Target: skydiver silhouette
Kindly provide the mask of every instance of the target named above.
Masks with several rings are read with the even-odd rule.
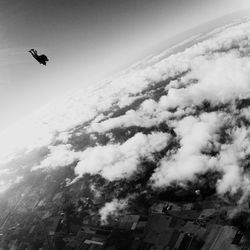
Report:
[[[38,55],[36,50],[33,49],[29,50],[29,51],[34,58],[41,64],[45,65],[46,67],[46,62],[49,61],[49,60],[46,55],[42,54],[43,55]]]

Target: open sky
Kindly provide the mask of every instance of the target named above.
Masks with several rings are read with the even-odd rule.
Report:
[[[0,0],[0,114],[1,118],[0,129],[1,131],[20,119],[58,97],[78,87],[84,87],[111,75],[139,59],[145,57],[158,45],[177,34],[208,21],[241,9],[250,8],[250,1],[245,0],[160,0],[54,0]],[[37,63],[27,51],[32,48],[37,49],[39,53],[44,53],[51,59],[46,67]]]

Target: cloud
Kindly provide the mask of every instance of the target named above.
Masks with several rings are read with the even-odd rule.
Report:
[[[250,129],[244,126],[240,127],[236,126],[237,117],[219,112],[214,113],[204,113],[198,118],[191,116],[186,117],[176,123],[175,127],[175,131],[180,141],[180,148],[170,156],[163,158],[151,178],[153,187],[158,188],[163,188],[174,183],[180,184],[184,184],[188,181],[196,181],[197,175],[211,171],[219,171],[223,176],[218,180],[216,185],[217,193],[223,197],[226,193],[233,195],[240,191],[242,194],[239,203],[243,202],[249,196],[250,192],[249,184],[250,180],[249,170],[244,167],[246,160],[250,155]],[[203,149],[209,152],[209,148],[218,151],[218,155],[214,156],[203,154]],[[223,139],[227,139],[229,142],[224,144],[219,142],[221,137],[221,131],[227,130],[229,135],[223,135]]]
[[[250,139],[250,130],[243,127],[244,128],[233,128],[231,132],[233,140],[231,144],[224,144],[221,149],[220,154],[218,158],[218,169],[221,169],[224,174],[223,175],[222,179],[218,181],[217,185],[217,189],[218,193],[223,195],[227,192],[234,194],[241,188],[244,194],[249,193],[249,189],[248,185],[250,180],[249,174],[245,173],[242,165],[242,161],[244,161],[246,157],[250,155],[250,149],[249,145]]]
[[[93,122],[89,128],[88,127],[88,132],[94,132],[103,133],[111,130],[115,128],[124,128],[134,126],[149,128],[150,127],[159,125],[161,123],[166,121],[173,116],[173,114],[161,108],[157,102],[152,99],[148,99],[143,102],[138,110],[134,110],[132,109],[127,111],[126,114],[118,117],[108,119],[104,121],[100,122]]]
[[[117,217],[121,211],[122,211],[126,208],[128,200],[127,199],[117,200],[119,199],[113,199],[111,202],[107,202],[99,211],[99,213],[101,218],[101,222],[102,224],[106,224],[107,222],[108,216]]]
[[[62,143],[66,144],[71,136],[71,133],[68,131],[62,131],[64,132],[60,132],[56,138],[56,140]]]
[[[250,95],[249,87],[250,77],[250,63],[248,58],[242,58],[234,53],[228,53],[225,55],[218,55],[213,58],[206,58],[206,56],[195,58],[192,63],[192,69],[182,80],[183,86],[186,82],[188,84],[192,79],[196,79],[197,83],[189,85],[183,88],[170,88],[167,96],[161,99],[162,104],[167,108],[175,108],[179,106],[182,107],[200,105],[205,99],[214,105],[221,103],[225,103],[229,101],[232,101],[237,98],[249,97]]]
[[[136,172],[142,158],[154,161],[153,153],[158,152],[165,148],[167,146],[171,136],[169,134],[158,132],[160,133],[154,133],[147,135],[140,133],[138,133],[133,137],[129,139],[123,144],[110,144],[102,146],[91,147],[82,152],[72,150],[72,145],[68,144],[62,144],[55,146],[49,146],[50,153],[45,157],[38,166],[34,166],[32,170],[43,169],[54,169],[60,167],[64,167],[77,162],[75,169],[75,172],[79,179],[84,173],[96,174],[100,174],[105,178],[111,181],[117,179],[128,178]]]
[[[55,168],[67,166],[73,163],[79,159],[80,155],[80,153],[72,150],[72,146],[69,144],[64,144],[66,145],[60,144],[62,145],[53,146],[49,146],[49,150],[50,152],[47,156],[38,166],[35,166],[31,169],[35,170],[40,169],[55,169]]]
[[[170,138],[170,134],[160,133],[154,133],[147,135],[140,133],[138,133],[133,137],[129,139],[123,144],[111,144],[104,146],[98,146],[86,149],[81,155],[80,160],[76,166],[75,171],[76,175],[81,176],[86,173],[95,174],[100,174],[105,178],[111,181],[118,179],[127,178],[131,177],[136,171],[141,159],[144,158],[154,161],[153,153],[160,151],[168,145]]]
[[[180,121],[176,123],[175,127],[175,131],[179,139],[180,145],[179,149],[174,154],[164,158],[161,160],[159,166],[155,171],[151,178],[154,187],[163,187],[171,185],[175,181],[185,182],[189,180],[193,180],[197,177],[195,175],[199,173],[204,173],[210,168],[214,167],[214,161],[207,156],[202,154],[201,150],[209,147],[209,145],[216,137],[216,132],[221,125],[220,120],[220,116],[215,113],[204,113],[198,118],[191,116],[186,117]]]

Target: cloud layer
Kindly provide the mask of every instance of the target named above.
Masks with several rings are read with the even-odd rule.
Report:
[[[140,166],[143,161],[153,162],[155,168],[148,183],[154,189],[163,189],[174,184],[184,186],[188,182],[196,182],[199,175],[209,172],[219,172],[221,177],[215,181],[218,194],[222,196],[226,194],[233,195],[241,191],[240,203],[249,195],[249,185],[250,181],[248,161],[250,154],[250,133],[249,129],[250,105],[250,21],[238,25],[228,26],[218,33],[214,33],[204,41],[196,43],[182,51],[168,57],[158,56],[133,67],[117,76],[114,80],[91,87],[87,90],[79,92],[66,101],[50,107],[50,112],[41,112],[39,117],[42,122],[36,129],[31,130],[33,135],[40,134],[36,139],[28,140],[26,144],[21,146],[28,152],[36,148],[47,146],[48,152],[39,163],[34,164],[33,169],[52,169],[73,165],[77,181],[86,173],[93,175],[98,174],[110,181],[125,179],[130,180],[141,171]],[[119,201],[114,202],[106,205],[104,210],[100,211],[102,215],[102,220],[106,220],[107,214],[115,207],[119,207]]]

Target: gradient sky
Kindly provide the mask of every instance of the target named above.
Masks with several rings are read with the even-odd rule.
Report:
[[[4,129],[23,117],[62,95],[80,86],[84,87],[113,74],[132,63],[146,56],[162,42],[186,30],[237,10],[250,8],[250,1],[244,0],[130,0],[0,0],[0,113],[1,117],[0,130]],[[50,60],[47,66],[39,65],[27,51],[31,48],[35,48],[40,53],[45,53]]]

